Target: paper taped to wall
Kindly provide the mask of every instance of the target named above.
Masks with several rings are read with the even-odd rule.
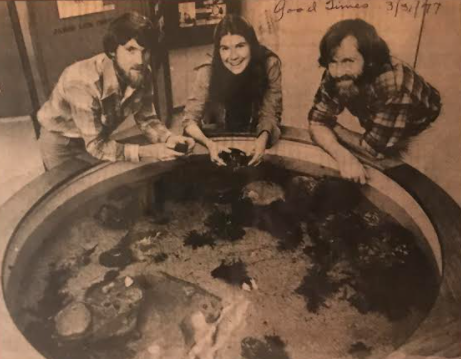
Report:
[[[63,0],[58,0],[57,3],[60,20],[61,19],[67,18],[102,12],[113,10],[115,9],[115,4],[105,4],[103,0],[70,0],[61,1]]]

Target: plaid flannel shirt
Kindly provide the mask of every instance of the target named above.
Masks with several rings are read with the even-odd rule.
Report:
[[[41,108],[37,114],[38,119],[42,126],[48,130],[70,138],[83,138],[87,151],[93,156],[102,160],[116,161],[125,160],[135,162],[139,161],[139,146],[135,144],[123,144],[110,139],[111,134],[129,115],[133,115],[138,126],[151,143],[164,142],[171,134],[156,115],[154,104],[151,76],[147,77],[143,86],[139,89],[134,89],[130,87],[122,94],[112,61],[103,53],[76,63],[66,68],[59,79],[49,99]]]
[[[308,118],[311,125],[324,125],[330,127],[334,126],[338,115],[346,108],[359,119],[361,125],[365,130],[361,142],[362,146],[375,155],[379,153],[385,153],[398,145],[401,140],[405,140],[419,133],[430,125],[439,115],[441,108],[440,95],[438,91],[428,83],[408,65],[392,57],[392,63],[385,66],[382,73],[376,77],[372,83],[364,85],[360,90],[361,95],[358,100],[345,104],[337,97],[331,77],[326,70],[323,76],[320,87],[315,95],[314,104],[309,113]]]

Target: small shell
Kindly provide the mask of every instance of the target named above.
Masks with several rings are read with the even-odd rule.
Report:
[[[258,290],[258,287],[256,282],[255,279],[251,278],[250,280],[251,286],[253,290]]]
[[[127,276],[124,281],[125,287],[127,287],[127,288],[131,286],[134,282],[134,281],[131,277]]]
[[[251,291],[251,288],[249,284],[248,286],[248,284],[244,282],[242,285],[242,289],[246,291]]]

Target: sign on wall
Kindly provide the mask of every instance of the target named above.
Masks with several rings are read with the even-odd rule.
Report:
[[[115,4],[107,4],[102,0],[69,0],[61,1],[63,0],[58,0],[57,3],[60,20],[61,19],[67,18],[102,12],[113,10],[115,9]]]
[[[241,4],[240,0],[167,0],[165,3],[165,23],[167,46],[171,48],[189,47],[203,45],[212,43],[213,32],[215,27],[226,14],[233,13],[240,13]]]
[[[202,2],[187,2],[178,4],[180,27],[187,27],[205,25],[213,25],[218,23],[226,15],[226,5],[223,0],[214,1],[212,0],[206,0]]]

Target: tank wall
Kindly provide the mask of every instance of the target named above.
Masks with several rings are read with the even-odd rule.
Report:
[[[4,258],[3,269],[3,286],[7,295],[6,302],[14,316],[15,311],[21,309],[15,307],[17,295],[21,295],[20,290],[21,279],[26,275],[29,262],[46,239],[59,240],[66,239],[53,237],[57,227],[63,223],[68,216],[89,203],[92,199],[103,195],[120,186],[145,181],[147,185],[158,176],[181,166],[181,161],[165,163],[133,166],[130,170],[120,164],[104,164],[77,177],[72,179],[62,186],[58,186],[39,203],[28,214],[22,221],[10,242]],[[408,194],[399,192],[399,187],[374,169],[372,176],[371,185],[375,184],[377,188],[370,188],[363,193],[378,207],[386,211],[403,225],[416,234],[418,238],[426,237],[430,243],[424,243],[428,256],[432,253],[440,274],[441,270],[441,260],[440,247],[434,234],[426,231],[430,223],[426,216],[421,217],[420,209],[414,200]],[[316,146],[301,145],[290,158],[274,153],[268,160],[289,170],[318,176],[325,175],[335,175],[336,171],[328,162],[307,162],[304,158],[320,158],[314,154],[320,151]],[[226,144],[244,148],[250,141],[227,140]],[[191,158],[198,166],[209,159],[203,155],[198,155]],[[412,213],[408,214],[403,207],[411,209]],[[289,141],[284,141],[285,146],[289,147]],[[402,207],[402,199],[407,201]]]

